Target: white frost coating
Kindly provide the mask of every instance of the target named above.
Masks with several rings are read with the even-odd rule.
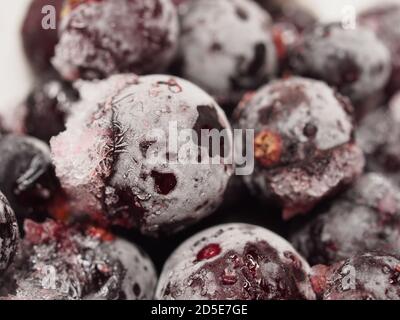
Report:
[[[231,93],[231,78],[240,78],[238,74],[238,59],[242,60],[242,69],[245,70],[254,59],[254,49],[257,44],[264,44],[266,49],[264,70],[260,70],[246,78],[250,83],[266,76],[273,76],[276,70],[276,55],[271,34],[268,30],[271,23],[271,17],[256,4],[251,1],[239,0],[203,0],[201,1],[193,1],[190,5],[188,13],[183,17],[182,26],[182,33],[180,47],[180,52],[184,59],[184,77],[198,84],[212,94],[217,95],[225,95]],[[239,18],[238,10],[242,10],[247,18]],[[212,49],[214,45],[221,47]]]
[[[187,282],[190,281],[191,276],[196,270],[200,270],[207,264],[219,258],[231,250],[240,254],[248,243],[255,243],[264,241],[278,252],[280,258],[284,261],[290,261],[283,253],[288,251],[292,253],[301,261],[303,270],[308,274],[310,270],[308,263],[300,256],[290,243],[278,235],[264,228],[247,224],[233,223],[223,225],[215,226],[198,233],[187,240],[174,251],[165,264],[161,273],[156,293],[156,299],[163,299],[163,294],[168,283],[177,284],[177,287],[184,288],[185,291],[180,293],[180,299],[184,300],[188,298],[193,299],[204,299],[201,293],[190,287]],[[215,243],[221,247],[221,253],[215,257],[207,260],[196,262],[195,269],[192,262],[195,261],[199,251],[206,246]],[[300,292],[307,297],[313,297],[314,295],[307,281],[298,284]],[[211,279],[205,283],[205,287],[210,288],[215,281],[214,276],[210,275]],[[275,266],[266,265],[264,271],[272,272]],[[200,272],[208,272],[204,270]]]
[[[149,257],[143,255],[137,247],[125,240],[118,238],[109,244],[104,243],[110,247],[110,255],[121,262],[126,272],[122,285],[122,289],[125,294],[127,300],[148,300],[153,299],[155,289],[157,281],[157,277],[155,268]],[[136,296],[134,289],[135,284],[139,286],[140,290],[139,296]]]
[[[321,277],[326,284],[322,299],[327,300],[399,300],[399,285],[396,280],[399,274],[399,260],[396,256],[382,253],[374,253],[367,253],[356,255],[340,263],[335,264],[330,267],[320,275],[317,267],[312,271],[317,277]]]
[[[143,1],[107,0],[100,3],[93,2],[88,5],[83,5],[74,9],[62,22],[60,37],[52,63],[64,77],[74,80],[81,67],[98,70],[106,76],[123,71],[145,72],[162,71],[170,62],[176,51],[179,28],[176,10],[169,0],[149,0]],[[163,50],[156,49],[160,44],[154,43],[155,40],[147,35],[152,34],[166,37],[162,41],[171,44]],[[137,70],[119,70],[121,65],[125,66],[134,65]],[[82,31],[92,35],[92,37],[87,37]],[[150,60],[149,53],[154,55]],[[153,13],[159,11],[158,16]]]
[[[109,133],[112,116],[111,106],[107,102],[108,98],[120,90],[123,86],[137,82],[137,77],[133,75],[115,75],[106,80],[90,82],[78,81],[75,86],[79,91],[81,96],[81,100],[72,106],[70,115],[66,123],[66,130],[58,136],[54,137],[50,140],[53,161],[56,169],[56,173],[66,190],[70,191],[72,196],[83,197],[85,194],[85,204],[82,208],[77,200],[77,209],[84,209],[85,206],[95,210],[100,210],[101,206],[95,196],[103,185],[102,176],[108,174],[107,169],[102,164],[112,143],[109,137]]]
[[[367,156],[367,162],[369,171],[374,171],[383,173],[400,185],[400,176],[397,171],[389,168],[388,163],[393,162],[395,168],[399,161],[400,157],[399,139],[400,137],[400,104],[399,95],[390,101],[389,108],[382,107],[373,112],[369,113],[360,123],[356,133],[356,138],[357,142]]]
[[[147,224],[152,225],[156,230],[158,225],[178,222],[184,217],[192,217],[197,220],[210,213],[210,208],[215,208],[219,203],[226,188],[227,183],[232,172],[226,170],[220,159],[219,164],[183,164],[155,163],[150,159],[143,156],[138,142],[152,140],[149,134],[152,129],[162,130],[168,139],[169,124],[177,122],[178,130],[193,128],[199,116],[197,106],[213,106],[217,112],[220,122],[228,131],[229,145],[232,146],[232,134],[229,123],[225,115],[214,100],[206,93],[186,80],[160,75],[142,76],[138,85],[129,87],[122,91],[113,100],[126,99],[116,107],[118,111],[115,115],[115,119],[126,132],[124,142],[126,146],[124,152],[120,154],[111,183],[116,188],[132,188],[135,194],[140,195],[142,206],[151,213],[145,217]],[[138,178],[142,172],[150,175],[153,170],[162,173],[173,173],[177,180],[177,186],[173,191],[166,195],[157,194],[152,177],[138,182]],[[158,152],[162,154],[166,141],[162,138],[156,141],[149,149],[148,153]],[[166,83],[172,79],[181,87],[176,93],[177,87],[170,87]],[[200,206],[209,200],[209,204],[195,212],[196,207]],[[177,148],[188,142],[180,140]],[[190,146],[195,149],[198,145],[191,141]],[[128,100],[131,99],[131,103],[124,103]],[[162,156],[164,163],[166,158]],[[133,123],[131,119],[136,119]],[[137,162],[131,160],[135,158]]]
[[[336,84],[342,86],[342,93],[347,95],[351,98],[357,100],[361,99],[376,92],[384,87],[390,76],[391,71],[389,50],[382,42],[378,40],[374,32],[359,26],[353,30],[344,30],[340,25],[336,27],[330,27],[328,32],[329,34],[325,36],[323,27],[316,28],[315,31],[305,35],[300,50],[305,53],[301,55],[301,60],[294,64],[296,69],[301,71],[304,65],[306,74],[312,74],[318,76],[326,74],[330,70],[337,73],[336,68],[340,67],[338,62],[342,60],[349,59],[355,63],[358,68],[359,74],[356,80],[348,84],[339,82]],[[329,74],[325,76],[329,79]]]
[[[369,173],[362,176],[349,191],[347,198],[354,199],[357,203],[369,206],[376,207],[376,205],[380,203],[380,200],[384,199],[386,196],[390,196],[394,198],[393,200],[397,203],[397,206],[400,210],[400,192],[398,188],[382,175],[375,173]]]
[[[179,130],[193,128],[199,116],[197,106],[210,106],[216,113],[221,126],[227,129],[228,143],[232,147],[232,132],[226,116],[217,104],[207,93],[185,80],[163,75],[144,76],[140,78],[130,75],[119,75],[94,83],[81,82],[77,84],[81,92],[82,100],[73,107],[72,113],[66,124],[67,130],[51,140],[53,158],[57,174],[66,190],[72,195],[79,209],[101,210],[100,196],[106,179],[110,177],[112,168],[113,174],[106,189],[107,196],[105,200],[110,207],[119,201],[116,191],[128,188],[140,199],[141,205],[147,212],[144,218],[147,232],[157,231],[159,225],[177,223],[186,218],[191,218],[195,221],[212,212],[220,203],[232,170],[224,165],[221,158],[217,156],[217,163],[199,164],[166,163],[166,158],[160,163],[151,161],[141,152],[140,143],[154,140],[153,130],[162,130],[167,139],[170,123],[177,122]],[[166,195],[157,194],[151,174],[154,170],[160,173],[173,173],[177,181],[177,187]],[[148,148],[150,153],[157,151],[161,154],[165,154],[165,139],[161,138]],[[118,145],[114,147],[109,133],[117,127],[120,134]],[[112,151],[118,154],[117,161],[112,163],[113,167],[108,167]],[[189,144],[193,148],[197,148],[197,144],[190,140]],[[187,141],[179,141],[178,148],[183,144],[187,145]],[[177,84],[169,85],[170,80]]]
[[[335,95],[334,91],[323,82],[299,77],[294,77],[289,79],[275,81],[259,89],[243,109],[239,123],[240,127],[245,128],[252,128],[259,130],[264,127],[260,123],[259,110],[271,108],[276,105],[277,109],[285,107],[289,112],[282,111],[282,115],[278,120],[268,123],[268,128],[274,130],[293,141],[297,141],[301,143],[306,143],[309,139],[304,134],[304,128],[309,123],[315,124],[318,130],[316,136],[312,139],[319,150],[327,150],[341,145],[350,141],[352,132],[352,124],[351,119],[342,106]],[[291,94],[296,95],[300,94],[301,101],[299,106],[289,104],[281,106],[286,99]],[[298,90],[298,93],[291,91]]]

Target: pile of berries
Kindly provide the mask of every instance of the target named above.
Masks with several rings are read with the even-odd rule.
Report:
[[[160,299],[295,300],[384,299],[400,300],[400,31],[400,5],[378,6],[360,14],[357,29],[348,30],[339,23],[322,24],[313,14],[293,1],[253,0],[53,0],[57,15],[57,30],[42,30],[42,9],[49,1],[33,0],[21,29],[24,48],[37,80],[33,90],[12,114],[0,108],[0,300],[39,299],[102,299],[113,300]],[[237,160],[245,155],[251,170],[240,177],[244,165]]]

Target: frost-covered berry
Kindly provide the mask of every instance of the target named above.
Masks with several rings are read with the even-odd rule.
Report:
[[[314,299],[314,295],[308,278],[309,266],[292,247],[289,243],[279,236],[266,229],[252,225],[236,223],[216,226],[201,232],[186,240],[168,259],[162,271],[156,292],[156,299],[176,299],[183,300],[192,299],[225,300],[279,300]]]
[[[58,181],[55,175],[50,156],[50,151],[47,145],[39,140],[30,137],[8,134],[0,138],[0,189],[5,195],[9,201],[20,223],[26,217],[32,217],[47,212],[48,206],[53,199],[55,194],[59,187]]]
[[[392,72],[387,87],[387,92],[390,96],[400,90],[400,30],[398,26],[400,23],[400,5],[395,3],[390,4],[380,4],[369,9],[361,13],[358,19],[361,25],[369,28],[374,31],[382,42],[389,48],[391,55]]]
[[[72,198],[76,212],[88,213],[94,218],[125,227],[138,227],[143,233],[153,234],[176,231],[212,213],[221,202],[229,179],[232,173],[232,165],[223,159],[230,154],[232,147],[232,132],[224,113],[213,99],[201,89],[182,79],[164,75],[143,76],[139,78],[129,75],[118,75],[104,81],[81,84],[81,102],[74,106],[72,114],[67,123],[67,130],[55,138],[51,142],[54,163],[63,187]],[[224,144],[219,152],[210,143],[208,147],[200,143],[201,131],[213,129],[222,134]]]
[[[16,127],[10,129],[14,132],[18,132],[18,128],[22,128],[22,131],[28,135],[35,137],[45,142],[49,142],[50,138],[58,134],[65,129],[65,122],[72,103],[78,100],[78,94],[69,83],[61,81],[56,78],[52,77],[38,83],[21,106],[22,110],[19,111],[23,113],[21,124],[15,123]]]
[[[17,250],[18,228],[15,215],[8,202],[4,196],[0,191],[0,276],[4,271],[8,267],[14,256]]]
[[[52,61],[55,67],[66,80],[74,80],[79,78],[88,79],[105,78],[113,74],[124,72],[133,72],[139,74],[162,71],[168,66],[176,51],[179,29],[176,9],[170,0],[149,0],[145,1],[127,0],[82,1],[77,6],[72,0],[66,2],[66,13],[62,20],[60,34],[60,39],[56,47],[55,57]]]
[[[374,33],[365,28],[359,27],[355,30],[344,29],[341,24],[334,23],[325,25],[318,25],[314,28],[306,32],[290,53],[289,60],[290,68],[295,74],[325,81],[330,85],[338,89],[340,93],[349,97],[354,101],[359,101],[364,99],[377,93],[384,88],[389,78],[391,70],[391,58],[390,53],[386,46],[378,39]]]
[[[315,293],[324,300],[400,300],[400,258],[394,255],[376,252],[370,252],[356,255],[343,261],[330,266],[319,265],[312,268],[311,279]]]
[[[381,175],[370,173],[359,179],[351,189],[336,200],[327,211],[323,213],[294,234],[291,240],[294,245],[307,260],[310,264],[329,264],[343,260],[359,253],[379,250],[387,252],[400,254],[400,190]]]
[[[50,70],[52,70],[51,59],[54,55],[54,50],[58,40],[58,30],[62,7],[64,0],[33,0],[26,14],[22,29],[22,36],[23,44],[26,56],[35,71],[39,73],[45,73]],[[51,21],[54,17],[56,21]],[[55,17],[52,16],[54,12]]]
[[[357,131],[357,139],[358,143],[366,155],[367,163],[367,169],[370,171],[375,171],[383,173],[396,182],[400,187],[400,149],[399,145],[400,133],[400,94],[397,94],[389,103],[388,108],[382,107],[367,115],[361,122]]]
[[[288,219],[300,213],[307,213],[325,197],[330,195],[342,187],[352,182],[363,171],[364,159],[361,150],[353,141],[353,127],[351,113],[351,106],[346,99],[337,94],[323,82],[302,78],[295,77],[273,82],[261,88],[254,94],[246,96],[236,111],[235,120],[240,129],[255,129],[254,148],[255,168],[253,174],[243,177],[246,183],[254,194],[265,200],[275,203],[283,208],[283,218]]]
[[[276,54],[271,31],[271,17],[256,4],[251,1],[243,0],[205,0],[203,1],[191,1],[187,12],[182,18],[182,31],[180,49],[181,72],[183,77],[197,84],[216,97],[219,102],[236,104],[245,91],[255,89],[273,77],[277,68]]]
[[[121,239],[117,238],[103,230],[92,227],[68,227],[50,220],[40,225],[26,219],[25,230],[26,235],[21,245],[21,253],[13,266],[3,280],[2,289],[2,296],[13,299],[86,299],[129,300],[152,299],[157,280],[155,269],[149,258],[133,244]]]

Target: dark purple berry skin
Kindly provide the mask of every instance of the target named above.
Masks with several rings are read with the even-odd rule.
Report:
[[[179,75],[195,83],[214,96],[223,107],[235,107],[245,92],[249,90],[254,90],[275,76],[277,69],[277,57],[272,35],[270,15],[252,1],[242,0],[206,0],[202,1],[190,1],[187,10],[181,17],[182,33],[180,38],[179,63]]]
[[[382,42],[376,37],[374,33],[366,28],[359,27],[355,30],[350,30],[344,29],[340,24],[335,23],[324,25],[318,25],[314,28],[306,32],[298,43],[294,46],[289,54],[289,63],[291,72],[295,74],[325,81],[331,86],[335,87],[340,93],[351,98],[353,102],[361,101],[380,92],[385,86],[389,78],[391,70],[391,65],[390,52]]]
[[[396,255],[388,254],[380,252],[369,252],[355,255],[347,259],[330,266],[318,265],[312,268],[311,282],[318,297],[324,300],[400,300],[400,257]]]
[[[182,141],[176,150],[166,147],[163,135],[169,140],[171,126],[178,120],[180,137],[183,129],[199,134],[202,129],[215,129],[226,137],[226,150],[232,152],[232,134],[230,125],[225,115],[214,99],[198,87],[183,79],[165,75],[155,75],[138,77],[131,75],[117,75],[103,81],[81,83],[81,101],[75,105],[67,123],[67,130],[51,140],[52,155],[57,174],[63,187],[71,198],[76,215],[87,215],[106,224],[117,225],[127,229],[138,228],[144,233],[155,236],[178,231],[212,214],[222,202],[226,187],[233,170],[232,165],[222,162],[223,150],[218,154],[201,147],[203,151],[213,155],[217,162],[198,163],[202,155],[191,158],[193,153],[182,152]],[[192,133],[187,144],[191,149],[200,150],[198,141],[194,141]]]
[[[399,146],[400,132],[400,94],[393,97],[389,103],[388,107],[382,107],[369,114],[361,121],[357,130],[357,139],[358,143],[366,155],[367,165],[368,170],[382,173],[395,182],[400,187],[400,150]]]
[[[16,219],[15,215],[8,202],[4,195],[0,191],[0,277],[7,268],[13,259],[17,249],[18,232],[18,228]]]
[[[57,45],[53,64],[65,80],[88,79],[103,79],[113,74],[132,72],[138,74],[155,73],[164,71],[173,58],[177,47],[177,41],[179,30],[177,14],[175,6],[168,0],[133,1],[129,0],[104,0],[100,1],[84,1],[76,6],[73,1],[66,1],[66,13],[63,17],[60,32],[60,39]]]
[[[255,168],[253,174],[244,177],[245,182],[254,195],[268,202],[276,204],[283,209],[283,218],[290,219],[296,215],[308,213],[319,202],[352,182],[363,170],[364,160],[361,150],[354,142],[353,135],[352,108],[348,101],[322,82],[303,78],[294,77],[273,82],[261,88],[255,93],[245,98],[236,110],[235,121],[238,128],[255,130],[254,148]]]
[[[361,25],[369,28],[374,31],[382,42],[389,48],[391,55],[392,73],[386,89],[386,92],[389,97],[391,96],[400,90],[400,31],[398,27],[400,23],[400,5],[396,4],[388,4],[384,5],[380,5],[371,8],[361,13],[358,19]]]
[[[47,206],[52,200],[59,187],[59,184],[54,172],[50,157],[50,151],[47,145],[40,141],[34,138],[8,134],[0,138],[0,190],[2,190],[9,201],[17,217],[19,224],[26,217],[32,216],[34,218],[47,210]]]
[[[351,189],[334,201],[330,208],[321,214],[292,236],[291,240],[294,245],[310,264],[329,264],[346,259],[356,254],[369,251],[381,251],[400,254],[400,189],[394,186],[391,182],[381,175],[371,173],[360,178]]]
[[[251,225],[236,223],[216,226],[198,233],[184,242],[170,257],[164,266],[156,292],[156,298],[163,300],[190,300],[194,299],[209,300],[280,300],[315,299],[308,277],[309,266],[284,239],[266,229]]]
[[[25,224],[25,237],[21,244],[21,251],[15,263],[4,278],[1,293],[3,297],[13,299],[86,299],[129,300],[152,299],[156,283],[156,274],[152,263],[148,257],[134,245],[124,240],[117,238],[103,230],[92,227],[81,226],[68,226],[49,220],[41,224],[26,219]]]
[[[45,73],[52,69],[50,60],[54,55],[54,49],[58,39],[58,33],[59,21],[63,0],[33,0],[27,12],[22,29],[22,36],[25,53],[34,70],[40,74]],[[55,6],[57,22],[56,25],[56,29],[44,29],[42,26],[42,22],[45,16],[42,12],[42,8],[48,5]]]
[[[66,118],[70,111],[71,104],[79,99],[79,95],[73,88],[71,84],[52,77],[38,83],[28,97],[22,107],[24,110],[24,120],[23,129],[26,134],[37,138],[45,142],[49,143],[50,139],[54,136],[65,130],[65,124]]]

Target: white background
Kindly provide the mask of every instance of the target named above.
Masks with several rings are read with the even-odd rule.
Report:
[[[19,34],[24,15],[30,0],[14,0],[10,1],[2,1],[2,8],[0,12],[0,96],[0,109],[7,108],[9,111],[24,99],[31,86],[32,78],[21,48],[21,40]],[[317,13],[323,21],[340,20],[344,6],[353,5],[358,11],[374,3],[385,2],[400,2],[400,0],[297,0]]]

